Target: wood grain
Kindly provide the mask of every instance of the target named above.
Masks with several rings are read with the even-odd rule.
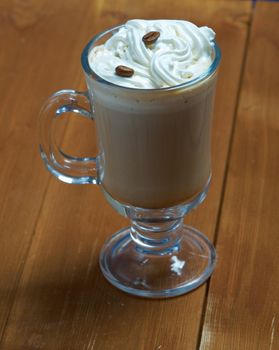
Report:
[[[105,28],[135,17],[156,18],[186,18],[201,25],[206,24],[216,29],[223,56],[216,102],[213,141],[214,174],[212,188],[205,204],[189,217],[190,224],[203,230],[210,238],[214,237],[237,94],[251,9],[250,2],[203,2],[203,11],[195,1],[182,2],[173,0],[170,14],[168,1],[144,0],[131,6],[129,0],[107,1],[64,1],[52,2],[46,1],[28,2],[32,10],[27,10],[22,1],[7,2],[0,6],[2,25],[6,33],[0,32],[1,40],[5,45],[0,61],[4,74],[0,76],[3,101],[0,120],[7,126],[0,129],[1,146],[5,167],[1,173],[1,197],[5,198],[1,203],[1,255],[5,259],[0,268],[0,289],[1,293],[0,318],[2,330],[7,325],[1,344],[2,349],[195,349],[198,338],[205,290],[205,286],[186,296],[166,301],[152,301],[133,298],[118,291],[107,283],[101,275],[98,266],[98,253],[105,238],[128,223],[111,209],[97,188],[90,186],[68,186],[52,179],[47,188],[48,176],[39,158],[35,133],[37,112],[44,99],[53,91],[62,88],[83,86],[79,58],[83,46],[92,35]],[[77,136],[74,127],[71,123],[66,131],[65,146],[74,138],[78,148],[81,141]]]
[[[239,108],[237,118],[224,202],[218,236],[217,250],[219,255],[219,263],[210,285],[207,309],[202,337],[201,349],[247,349],[274,350],[279,348],[279,333],[278,329],[279,307],[278,299],[279,293],[279,257],[278,252],[279,242],[278,227],[279,189],[278,184],[279,160],[279,134],[278,101],[279,75],[278,71],[279,5],[274,3],[258,3],[255,12]]]
[[[0,36],[1,47],[0,56],[0,93],[1,97],[0,112],[0,157],[1,161],[0,178],[0,254],[1,258],[0,271],[0,338],[3,331],[25,261],[26,255],[33,236],[36,222],[41,209],[48,182],[49,176],[42,164],[38,151],[37,126],[37,116],[43,102],[52,91],[67,86],[76,86],[80,84],[81,70],[74,62],[79,61],[79,53],[82,48],[82,43],[73,39],[77,29],[69,25],[75,21],[82,23],[86,11],[86,7],[77,10],[79,1],[71,1],[56,3],[44,1],[30,2],[11,1],[0,3],[0,21],[1,25]],[[87,40],[87,33],[83,29],[83,40]],[[70,49],[73,48],[72,56],[69,60]],[[73,64],[64,64],[70,60]],[[92,29],[87,32],[90,36]],[[63,50],[60,49],[63,41]]]

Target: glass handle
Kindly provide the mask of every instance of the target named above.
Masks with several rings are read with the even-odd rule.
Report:
[[[75,157],[64,153],[56,143],[54,137],[55,121],[65,113],[70,112],[75,113],[75,115],[87,118],[93,121],[94,120],[89,99],[87,92],[80,92],[73,90],[61,90],[52,95],[45,103],[40,113],[39,120],[39,137],[41,157],[49,171],[61,181],[72,184],[98,184],[100,183],[97,172],[97,158],[93,157]]]

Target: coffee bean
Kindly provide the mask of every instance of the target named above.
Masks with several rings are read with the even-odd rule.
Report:
[[[115,68],[115,73],[120,76],[125,77],[130,77],[134,74],[134,70],[133,69],[126,66],[120,65]]]
[[[159,38],[160,34],[160,32],[155,31],[152,31],[148,32],[148,33],[144,35],[142,39],[145,44],[148,45],[155,43],[158,38]]]

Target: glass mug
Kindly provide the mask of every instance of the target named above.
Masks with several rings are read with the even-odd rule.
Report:
[[[120,289],[134,295],[151,298],[170,297],[186,293],[202,284],[212,274],[216,260],[216,255],[214,247],[205,236],[194,228],[184,225],[183,218],[191,210],[202,202],[206,196],[210,182],[211,170],[210,142],[212,111],[218,67],[220,62],[220,50],[215,42],[213,49],[213,61],[208,70],[194,80],[172,87],[157,89],[137,89],[119,86],[104,80],[91,69],[88,62],[88,54],[92,48],[103,43],[123,26],[117,26],[94,37],[83,50],[81,61],[85,75],[88,91],[61,90],[51,96],[41,110],[39,122],[41,156],[49,171],[61,181],[72,184],[98,184],[109,202],[119,213],[131,219],[131,226],[121,230],[108,239],[100,253],[100,267],[107,280]],[[95,122],[97,127],[98,155],[83,158],[71,156],[63,152],[55,142],[53,134],[53,122],[68,112],[74,112],[76,116],[82,116]]]

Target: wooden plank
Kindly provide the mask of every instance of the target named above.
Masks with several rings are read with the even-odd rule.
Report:
[[[81,72],[76,62],[79,58],[82,43],[73,40],[76,30],[70,23],[81,24],[87,8],[79,8],[79,1],[70,1],[65,3],[51,2],[51,6],[45,1],[2,1],[0,5],[0,21],[1,25],[0,36],[1,47],[0,58],[0,93],[1,97],[0,112],[0,157],[1,161],[0,178],[0,254],[1,258],[0,271],[0,338],[6,322],[23,267],[27,252],[34,233],[34,228],[41,208],[49,177],[41,161],[38,150],[37,127],[37,116],[43,102],[52,91],[67,86],[80,86]],[[84,29],[81,38],[85,41],[91,32]],[[61,41],[64,47],[61,51]],[[59,51],[59,55],[53,54]]]
[[[279,313],[279,272],[278,268],[279,262],[278,250],[279,244],[279,223],[278,218],[279,196],[278,178],[279,166],[278,160],[279,145],[278,93],[279,83],[278,65],[279,17],[279,5],[274,3],[257,3],[254,18],[240,102],[238,111],[227,183],[219,231],[217,248],[219,256],[219,264],[210,284],[207,309],[200,349],[279,349],[278,321]]]
[[[62,184],[52,179],[40,215],[24,270],[1,346],[5,349],[103,349],[186,349],[194,349],[197,341],[205,291],[205,286],[186,296],[166,301],[154,301],[132,298],[110,286],[101,275],[98,266],[98,253],[105,238],[128,222],[116,214],[105,201],[98,189],[92,186],[76,187]],[[56,17],[45,17],[45,22],[29,33],[28,39],[30,43],[23,59],[26,65],[34,48],[38,47],[39,38],[43,38],[40,50],[47,41],[48,45],[40,55],[33,57],[39,68],[44,56],[48,66],[47,72],[40,68],[37,73],[40,84],[35,86],[41,101],[47,91],[40,92],[41,83],[48,76],[47,90],[52,84],[52,90],[73,85],[81,77],[77,74],[78,60],[78,51],[85,42],[89,31],[93,34],[102,29],[134,17],[156,18],[160,17],[187,18],[199,24],[207,24],[215,29],[225,58],[221,67],[215,112],[213,144],[213,157],[219,161],[214,163],[214,178],[211,191],[205,204],[190,216],[189,223],[201,229],[213,239],[219,205],[228,147],[247,32],[247,27],[251,9],[249,3],[229,2],[205,2],[202,12],[194,1],[186,3],[174,0],[170,13],[167,1],[162,1],[159,7],[157,1],[145,0],[130,6],[128,1],[91,1],[87,7],[85,1],[82,7],[73,1],[67,2],[68,13],[59,3],[54,12]],[[51,77],[51,71],[60,72],[59,77],[61,85],[55,84]],[[73,138],[75,132],[71,124],[67,131],[66,142]],[[63,35],[67,38],[71,35],[71,43],[76,42],[73,48],[68,41],[64,46]],[[32,104],[32,96],[27,93],[23,96]],[[77,34],[67,31],[70,27],[79,29]],[[15,286],[9,283],[7,290],[14,292]],[[47,28],[57,28],[59,35]],[[41,170],[40,177],[47,177],[46,173]],[[33,157],[38,150],[35,146],[35,152],[28,155]],[[15,231],[18,237],[20,230],[16,226]],[[12,251],[8,251],[7,255],[12,257]],[[59,57],[52,53],[59,52]],[[24,191],[23,198],[28,195]],[[233,48],[231,42],[235,43]]]

